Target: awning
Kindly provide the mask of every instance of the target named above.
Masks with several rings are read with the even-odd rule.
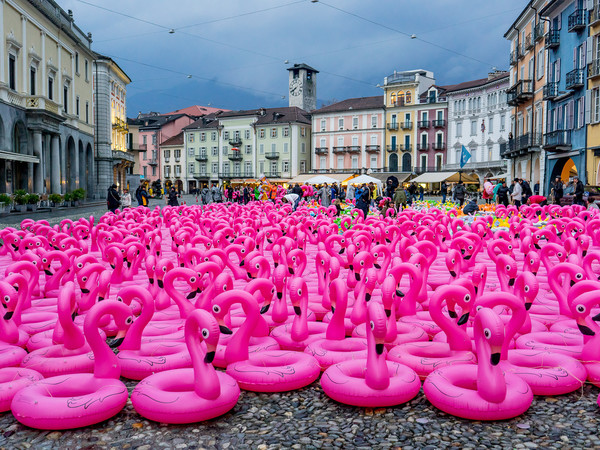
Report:
[[[493,177],[488,177],[489,180],[497,180],[506,179],[508,176],[507,172]]]
[[[330,184],[335,183],[338,181],[336,178],[331,177],[328,175],[317,175],[305,181],[306,184],[310,184],[317,185],[326,183]]]
[[[412,180],[412,182],[419,183],[440,183],[443,181],[453,182],[457,182],[461,180],[465,183],[480,183],[476,176],[471,175],[462,173],[462,175],[458,172],[429,172],[421,175]]]
[[[303,175],[299,175],[291,180],[290,179],[290,184],[296,184],[296,183],[300,184],[304,184],[305,182],[306,181],[315,176],[314,174],[301,174]]]
[[[4,151],[0,151],[0,159],[17,161],[31,163],[40,163],[39,158],[32,155],[28,155],[17,153]]]
[[[409,172],[376,172],[369,174],[371,177],[376,178],[380,180],[384,183],[386,183],[388,177],[393,176],[397,178],[399,183],[402,183],[408,179],[412,174]]]

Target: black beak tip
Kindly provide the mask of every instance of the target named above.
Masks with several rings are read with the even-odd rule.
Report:
[[[570,280],[570,286],[573,287],[576,283],[574,280]]]
[[[270,304],[266,304],[268,305],[263,306],[260,311],[261,314],[265,314],[269,309],[270,308]]]
[[[459,325],[463,325],[467,323],[469,318],[469,313],[464,313],[460,318],[457,323]]]
[[[44,271],[46,275],[50,276],[54,275],[53,274],[50,270],[46,269]]]
[[[283,297],[283,293],[278,291],[277,293],[277,297],[280,301]]]
[[[228,328],[228,327],[224,325],[220,325],[219,328],[221,333],[228,335],[229,335],[233,334],[232,330]]]
[[[452,277],[456,277],[457,275],[455,271],[450,271],[450,274]]]
[[[391,311],[392,313],[391,309],[385,309],[385,313],[388,318],[391,316]]]
[[[301,312],[301,308],[298,306],[294,306],[293,308],[296,315],[300,316],[302,311]]]
[[[331,306],[331,309],[332,313],[335,313],[335,307],[333,306]]]
[[[243,267],[245,263],[245,262],[243,259],[241,260],[239,265],[241,266],[239,267]]]
[[[501,355],[500,353],[493,353],[491,356],[491,364],[494,366],[498,365],[500,361]]]
[[[108,343],[109,347],[113,349],[119,347],[122,343],[124,340],[124,338],[120,338],[112,340]]]
[[[592,320],[596,321],[600,321],[600,313],[598,314],[593,317],[592,316]]]
[[[14,313],[13,311],[8,311],[10,312],[6,312],[3,318],[5,319],[3,320],[10,320],[12,317]]]
[[[582,325],[578,324],[578,327],[580,331],[583,335],[590,336],[595,336],[595,332],[585,325]]]
[[[215,357],[215,352],[213,351],[209,352],[207,352],[205,356],[204,361],[207,364],[211,364],[213,361]]]
[[[397,289],[396,290],[396,295],[399,297],[403,298],[406,295],[403,292]]]
[[[515,280],[516,279],[513,278],[509,279],[509,286],[512,286],[510,287],[514,286]]]
[[[452,310],[449,310],[448,313],[450,317],[454,319],[458,318],[458,316],[456,312]]]
[[[383,343],[377,343],[375,347],[376,347],[376,352],[378,355],[382,355],[384,351],[385,348]]]
[[[163,280],[159,279],[158,278],[157,283],[160,289],[161,287],[161,290],[164,286]]]
[[[81,291],[82,293],[87,294],[89,293],[89,290],[84,288],[82,288]]]

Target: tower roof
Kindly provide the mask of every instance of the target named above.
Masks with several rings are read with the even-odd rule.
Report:
[[[300,69],[305,69],[311,71],[315,73],[319,73],[319,71],[311,67],[306,64],[302,63],[298,64],[295,64],[287,69],[288,71]]]

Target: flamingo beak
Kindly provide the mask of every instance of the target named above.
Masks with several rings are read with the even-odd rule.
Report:
[[[451,270],[450,272],[449,272],[451,276],[455,278],[457,276],[456,272]]]
[[[301,315],[301,311],[302,312],[300,307],[298,306],[294,306],[293,308],[296,315],[299,316]]]
[[[448,310],[448,313],[450,317],[451,318],[455,319],[459,317],[458,316],[456,312],[452,310]]]
[[[492,353],[491,356],[490,361],[493,366],[494,366],[498,365],[500,361],[501,355],[499,352],[495,352],[497,353]]]
[[[283,296],[283,293],[279,291],[277,293],[277,299],[281,300]]]
[[[10,312],[6,312],[3,318],[5,319],[3,320],[10,320],[12,317],[14,313],[13,311],[8,311]]]
[[[213,344],[208,344],[207,342],[207,351],[205,356],[204,361],[207,364],[211,364],[213,361],[215,357],[216,353],[216,346]]]
[[[90,292],[89,289],[85,288],[82,288],[81,291],[82,293],[87,294]]]
[[[270,303],[268,304],[263,306],[260,311],[260,314],[264,314],[268,311],[270,307]]]
[[[78,315],[76,311],[75,310],[72,314],[72,320],[76,320],[75,319],[77,316]]]
[[[360,281],[361,277],[360,279],[360,273],[355,273],[355,277],[356,281]]]
[[[392,313],[391,309],[385,309],[385,313],[388,318],[391,316],[391,311]]]
[[[467,323],[469,318],[469,314],[468,312],[464,314],[460,317],[460,318],[457,323],[459,325],[463,325]]]
[[[50,270],[46,269],[44,269],[45,274],[49,276],[52,276],[53,274]]]
[[[527,302],[526,301],[525,306],[526,311],[529,311],[533,303],[531,302]]]
[[[378,263],[374,263],[374,267],[377,269],[381,269],[381,267]]]
[[[396,295],[399,297],[403,298],[406,295],[403,292],[398,289],[396,289]]]
[[[332,313],[335,313],[335,308],[332,304],[331,309]]]
[[[344,253],[345,249],[346,248],[341,248],[338,253],[339,255],[340,253],[340,255]]]
[[[515,278],[510,278],[509,281],[510,282],[508,283],[510,287],[511,285],[511,287],[514,286],[515,280]]]
[[[365,299],[367,302],[371,300],[371,294],[367,292],[365,295]]]
[[[220,332],[224,334],[229,335],[233,334],[232,330],[227,327],[226,325],[221,325],[220,323],[219,328]]]
[[[376,352],[378,355],[382,355],[384,351],[385,348],[383,343],[377,343],[375,347],[376,347]]]
[[[149,278],[149,282],[150,284],[154,284],[154,278]]]
[[[158,279],[157,282],[158,285],[160,289],[164,288],[164,284],[162,279]]]
[[[596,321],[600,321],[600,313],[598,314],[593,317],[592,316],[592,320]]]
[[[239,267],[243,267],[245,263],[244,259],[241,260],[239,265],[241,266]]]
[[[574,280],[570,280],[570,286],[573,287],[576,283]]]
[[[116,335],[114,339],[110,340],[110,342],[108,342],[109,347],[112,349],[116,348],[120,346],[124,340],[126,334],[126,330],[119,330],[118,334]]]
[[[292,275],[294,275],[294,271],[292,267],[288,267],[289,273]]]

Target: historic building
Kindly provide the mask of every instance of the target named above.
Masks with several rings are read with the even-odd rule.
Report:
[[[217,117],[219,113],[212,113],[204,116],[183,129],[185,146],[188,160],[188,168],[189,176],[188,189],[200,189],[210,184],[211,182],[218,183],[219,179],[219,140],[220,132]]]
[[[587,143],[586,161],[585,163],[587,170],[587,182],[591,185],[600,186],[600,3],[598,0],[588,1],[589,13],[589,36],[586,44],[587,62],[587,75],[588,90],[585,102],[586,102]]]
[[[95,134],[96,149],[97,191],[102,194],[113,182],[120,190],[127,187],[127,175],[131,173],[134,163],[134,154],[128,151],[128,141],[129,127],[126,112],[126,87],[132,81],[115,61],[108,57],[97,54],[93,64],[93,77],[95,85],[94,94],[94,104],[96,121]]]
[[[53,0],[39,0],[35,2],[4,0],[0,2],[0,192],[12,192],[17,189],[43,194],[68,192],[81,187],[87,191],[88,196],[96,194],[94,148],[93,82],[92,65],[96,55],[91,49],[91,35],[83,32],[74,22],[72,14],[63,10]]]
[[[507,169],[507,160],[501,157],[501,152],[506,150],[511,124],[511,110],[508,106],[506,91],[509,86],[509,74],[505,72],[492,72],[485,78],[464,82],[448,88],[447,93],[449,122],[447,163],[444,170],[453,171],[460,170],[461,153],[463,145],[472,156],[462,170],[469,173],[476,173],[482,183],[485,177],[497,176],[505,174]]]
[[[323,173],[367,173],[383,171],[385,163],[384,138],[384,124],[385,114],[383,96],[347,99],[321,108],[312,112],[312,167],[314,172]]]
[[[447,92],[450,86],[442,86],[432,85],[424,92],[419,97],[419,104],[416,112],[415,125],[415,138],[414,140],[416,144],[414,169],[415,173],[436,172],[441,171],[447,159],[448,125],[448,109]]]
[[[162,174],[165,190],[175,187],[178,192],[188,192],[188,171],[186,169],[187,158],[184,149],[184,133],[183,131],[164,141],[160,147],[162,165]]]
[[[317,70],[303,63],[301,64],[295,64],[291,67],[287,69],[289,72],[289,106],[298,108],[305,111],[310,112],[316,109],[317,91],[317,80],[316,78]]]
[[[555,44],[555,34],[548,30],[548,25],[541,17],[541,10],[549,0],[531,0],[505,34],[505,38],[511,41],[510,66],[510,86],[507,92],[507,102],[512,108],[510,131],[511,135],[507,146],[502,148],[502,156],[508,160],[508,180],[518,177],[530,180],[531,186],[540,181],[540,193],[548,192],[541,180],[545,180],[545,153],[542,148],[547,124],[544,101],[558,94],[557,84],[552,84],[555,75],[551,75],[551,82],[547,84],[546,73],[547,61],[546,48],[552,48]]]

